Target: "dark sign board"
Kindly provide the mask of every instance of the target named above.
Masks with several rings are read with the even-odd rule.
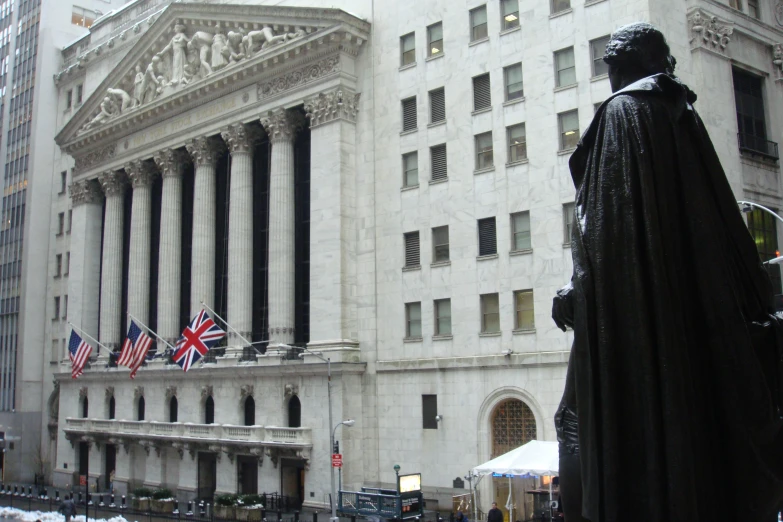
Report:
[[[410,493],[405,493],[401,494],[401,519],[406,519],[420,517],[423,513],[423,501],[421,492],[412,492]]]

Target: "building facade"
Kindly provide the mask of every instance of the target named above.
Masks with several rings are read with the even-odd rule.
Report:
[[[82,476],[104,490],[109,476],[122,493],[139,486],[170,487],[183,499],[225,492],[279,492],[311,507],[329,502],[330,434],[335,428],[344,459],[343,488],[393,484],[396,472],[421,472],[426,498],[449,510],[452,496],[468,493],[464,478],[470,468],[532,439],[555,440],[552,418],[562,393],[572,334],[559,332],[549,318],[552,295],[571,278],[570,221],[574,191],[567,164],[577,140],[611,90],[601,55],[610,32],[626,22],[649,20],[667,33],[681,78],[701,96],[698,105],[738,198],[781,209],[781,188],[777,144],[783,131],[783,47],[783,5],[780,1],[560,0],[342,2],[338,10],[317,2],[158,2],[141,0],[98,21],[84,40],[66,48],[55,82],[59,92],[54,178],[73,170],[67,195],[53,198],[52,213],[72,216],[64,242],[70,255],[67,282],[49,271],[48,310],[68,295],[68,321],[101,342],[88,372],[72,381],[64,344],[70,325],[58,318],[46,329],[52,348],[43,364],[48,431],[43,437],[55,485],[76,485]],[[232,325],[225,342],[186,374],[163,353],[204,304]],[[156,354],[131,381],[109,352],[120,347],[130,317],[160,334]],[[778,233],[774,222],[753,211],[748,219],[763,256],[776,256]],[[482,510],[493,500],[506,504],[509,482],[486,479],[479,484]],[[518,512],[533,509],[520,482],[514,496]],[[84,85],[84,105],[69,112],[69,93]],[[335,426],[345,419],[357,420],[352,428]]]

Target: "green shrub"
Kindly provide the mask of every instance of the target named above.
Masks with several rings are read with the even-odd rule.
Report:
[[[246,494],[241,496],[240,495],[240,500],[243,505],[248,506],[259,505],[263,505],[262,497],[257,494]]]
[[[133,490],[133,493],[136,498],[148,498],[152,496],[153,494],[152,490],[148,488],[141,487]]]
[[[238,499],[237,495],[233,494],[224,494],[216,497],[216,505],[225,506],[229,507],[236,505]]]
[[[160,488],[153,491],[152,496],[153,499],[158,500],[173,498],[173,494],[172,494],[171,490],[164,488]]]

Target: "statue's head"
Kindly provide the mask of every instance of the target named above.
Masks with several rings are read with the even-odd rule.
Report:
[[[673,74],[676,66],[676,60],[671,56],[669,47],[663,34],[651,24],[638,22],[618,28],[611,36],[603,59],[609,66],[609,73],[612,90],[616,91],[637,80],[645,77],[660,73]]]
[[[175,33],[184,33],[185,29],[185,25],[180,21],[177,21],[174,27]]]
[[[151,60],[153,64],[158,64],[160,61],[160,57],[156,55],[154,56],[153,56]]]
[[[135,67],[135,69],[136,73],[140,73],[141,71],[141,65],[137,64]]]

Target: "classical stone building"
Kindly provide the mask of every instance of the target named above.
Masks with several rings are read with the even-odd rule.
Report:
[[[47,361],[47,442],[56,485],[75,484],[83,474],[103,488],[110,472],[119,491],[141,485],[171,487],[182,499],[236,491],[279,492],[312,506],[328,502],[330,461],[327,383],[331,373],[333,423],[355,418],[355,427],[338,427],[344,488],[393,483],[396,463],[405,472],[421,472],[426,496],[448,510],[452,496],[468,492],[459,480],[474,466],[531,439],[555,439],[552,418],[561,394],[572,335],[558,331],[549,318],[552,294],[570,278],[569,218],[574,191],[566,163],[579,135],[611,90],[601,57],[608,34],[621,24],[648,19],[667,32],[682,77],[701,97],[698,103],[738,197],[781,209],[781,188],[777,146],[783,125],[783,92],[781,3],[660,0],[345,1],[330,9],[325,2],[168,2],[140,0],[97,21],[88,36],[63,50],[64,65],[55,79],[62,98],[55,112],[58,148],[53,176],[72,171],[68,196],[53,198],[53,212],[71,211],[68,320],[112,350],[119,348],[131,316],[161,335],[157,353],[132,381],[102,347],[81,379],[71,380],[64,345],[70,326],[58,319],[45,327],[53,347]],[[186,374],[162,354],[204,302],[232,326],[226,342]],[[755,212],[749,215],[764,256],[776,255],[776,223]],[[506,504],[508,482],[481,481],[482,509],[493,499]],[[65,93],[82,83],[89,96],[78,110],[66,110]],[[518,484],[516,509],[530,511],[527,483]]]

